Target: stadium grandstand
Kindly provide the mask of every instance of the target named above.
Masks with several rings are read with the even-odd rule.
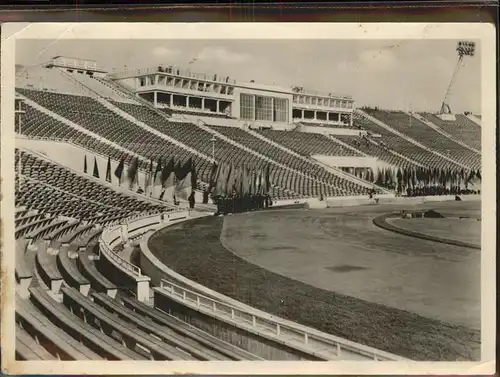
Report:
[[[465,328],[443,330],[441,322],[430,322],[438,345],[430,345],[416,338],[408,341],[395,337],[390,345],[372,330],[368,340],[352,329],[340,332],[333,324],[338,318],[355,327],[348,314],[320,322],[284,311],[255,297],[250,291],[237,296],[202,281],[199,270],[216,268],[217,258],[202,262],[191,277],[175,267],[180,260],[162,261],[152,243],[165,228],[182,235],[184,223],[197,224],[200,234],[206,231],[205,219],[239,212],[264,213],[279,208],[325,208],[340,203],[372,205],[424,198],[463,198],[479,196],[481,180],[481,117],[470,113],[452,114],[446,97],[445,116],[431,112],[391,111],[373,107],[358,107],[351,96],[320,92],[297,86],[284,87],[239,81],[219,73],[194,73],[181,67],[165,65],[109,72],[93,60],[58,56],[43,65],[16,67],[15,102],[15,151],[16,357],[21,360],[393,360],[445,358],[467,360],[475,357],[475,333]],[[439,351],[451,332],[466,343]],[[395,322],[380,325],[380,331],[400,326]],[[408,324],[418,320],[400,313]]]

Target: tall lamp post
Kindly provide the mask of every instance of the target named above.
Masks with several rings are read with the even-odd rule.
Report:
[[[456,51],[458,55],[458,60],[453,73],[452,77],[445,94],[444,100],[443,100],[439,114],[443,118],[454,118],[451,109],[449,105],[449,98],[452,89],[457,77],[458,73],[463,65],[464,57],[469,56],[471,57],[475,55],[475,49],[476,43],[469,41],[459,41],[457,44]]]

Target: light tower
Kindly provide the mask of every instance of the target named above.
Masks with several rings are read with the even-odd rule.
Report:
[[[441,119],[446,120],[455,120],[455,117],[452,113],[449,103],[449,98],[452,89],[457,77],[458,73],[463,65],[464,57],[467,56],[473,57],[475,53],[475,42],[467,41],[458,41],[456,49],[458,56],[458,60],[453,73],[451,80],[449,84],[443,101],[441,107],[440,111],[438,115]]]

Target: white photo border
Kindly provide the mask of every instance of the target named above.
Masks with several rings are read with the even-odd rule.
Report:
[[[479,375],[495,373],[496,315],[496,201],[496,81],[496,31],[493,25],[481,23],[223,23],[6,23],[2,25],[1,42],[1,171],[2,298],[1,317],[2,371],[9,374],[90,374],[125,375],[182,374],[188,373],[199,374],[357,374],[413,375],[434,374]],[[255,362],[118,361],[110,363],[106,361],[15,361],[15,294],[14,185],[14,112],[15,56],[16,41],[23,39],[134,39],[164,39],[170,36],[174,39],[348,39],[468,39],[477,40],[481,42],[482,191],[481,327],[482,341],[481,350],[482,360],[478,362],[363,362],[342,361],[322,362],[269,361]]]

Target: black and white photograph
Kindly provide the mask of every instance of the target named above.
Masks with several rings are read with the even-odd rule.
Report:
[[[2,257],[3,261],[2,344],[10,343],[2,367],[9,371],[145,374],[150,365],[156,371],[233,371],[268,365],[278,371],[327,373],[347,365],[354,371],[400,371],[408,375],[420,371],[476,373],[494,370],[495,226],[495,30],[484,25],[314,25],[258,26],[162,24],[81,24],[18,25],[2,31]]]

